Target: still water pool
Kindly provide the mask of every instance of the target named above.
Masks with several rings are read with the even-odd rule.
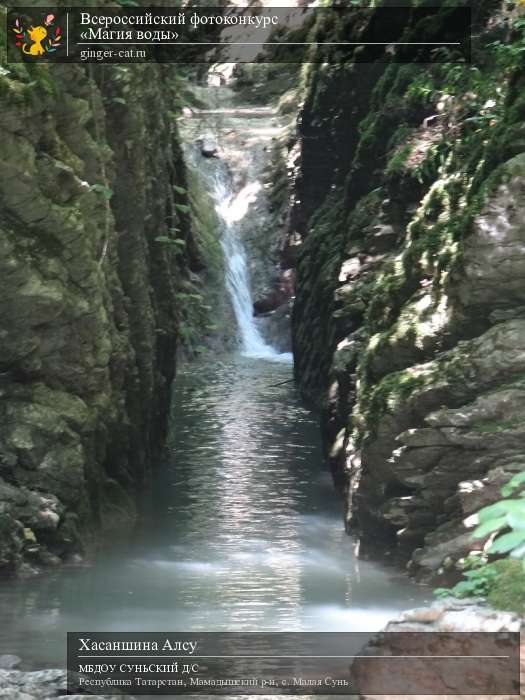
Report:
[[[378,564],[354,559],[352,540],[344,533],[341,504],[321,455],[317,420],[301,403],[291,379],[292,369],[289,363],[233,356],[190,364],[179,371],[173,401],[169,447],[156,475],[152,509],[143,532],[129,546],[109,551],[88,568],[58,570],[50,575],[0,586],[0,653],[17,653],[31,667],[64,666],[66,631],[192,631],[197,630],[298,631],[375,631],[402,609],[424,602],[430,594],[399,574]]]

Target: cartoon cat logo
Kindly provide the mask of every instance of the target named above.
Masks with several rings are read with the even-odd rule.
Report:
[[[24,27],[20,19],[16,19],[13,29],[16,39],[15,45],[19,47],[22,53],[33,57],[41,57],[48,53],[53,53],[60,47],[62,38],[61,28],[54,25],[55,15],[49,14],[43,18],[43,25]]]
[[[33,42],[28,51],[27,44],[23,43],[22,49],[25,54],[39,56],[44,54],[45,50],[42,45],[42,41],[47,37],[47,29],[41,26],[31,27],[27,30],[29,38]]]

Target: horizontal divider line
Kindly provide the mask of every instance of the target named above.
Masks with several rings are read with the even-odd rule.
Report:
[[[461,46],[462,42],[223,42],[118,42],[108,42],[101,40],[98,42],[76,42],[76,45],[154,45],[164,46],[168,45],[191,46],[249,46],[253,45],[258,46],[297,46],[301,45],[324,46],[332,45],[337,46]]]
[[[259,655],[247,655],[243,656],[233,655],[190,655],[192,656],[148,655],[107,655],[103,656],[97,655],[80,655],[76,658],[90,659],[99,658],[145,658],[158,659],[162,658],[193,659],[213,658],[222,659],[245,659],[256,658],[279,659],[285,659],[289,658],[294,659],[342,659],[359,658],[368,659],[372,658],[385,659],[494,659],[509,659],[510,655],[481,655],[473,656],[467,655],[463,656],[459,655],[391,655],[387,656],[375,655],[326,655],[322,656],[316,655],[285,655],[281,656]]]

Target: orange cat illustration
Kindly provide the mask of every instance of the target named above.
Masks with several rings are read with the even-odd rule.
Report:
[[[31,41],[34,42],[27,51],[27,44],[23,44],[23,52],[28,55],[39,56],[44,54],[45,50],[42,46],[42,42],[47,36],[47,30],[42,26],[35,27],[30,27],[27,32]]]

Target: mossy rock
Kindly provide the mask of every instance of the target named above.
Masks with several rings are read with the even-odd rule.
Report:
[[[499,573],[495,584],[489,594],[487,599],[489,604],[494,608],[504,610],[516,612],[520,614],[525,614],[525,570],[521,561],[509,559],[493,562],[490,566]]]

